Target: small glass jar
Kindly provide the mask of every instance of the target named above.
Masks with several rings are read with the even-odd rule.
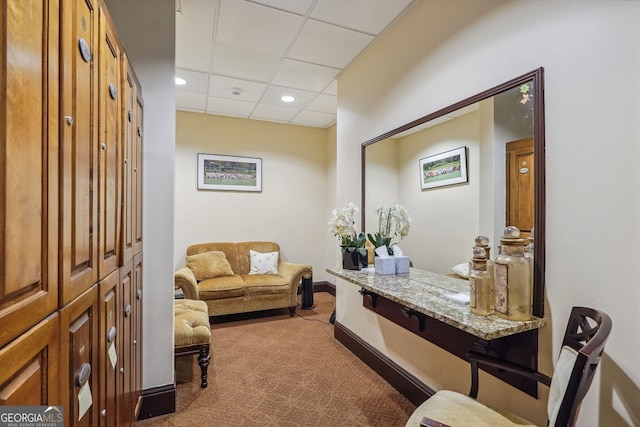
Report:
[[[533,301],[533,292],[534,272],[535,270],[534,265],[534,229],[532,228],[530,236],[527,239],[527,244],[525,247],[525,252],[524,257],[528,260],[529,264],[530,272],[531,287],[532,303]],[[533,308],[532,311],[533,314]]]
[[[526,239],[520,237],[520,230],[514,226],[505,227],[504,235],[501,239],[501,254],[495,259],[494,272],[494,299],[495,314],[501,317],[512,320],[532,320],[532,278],[529,259],[525,258],[524,244]]]
[[[490,290],[491,294],[490,309],[493,310],[494,308],[494,299],[493,295],[494,291],[494,263],[491,259],[490,253],[491,249],[489,245],[489,238],[482,235],[480,235],[475,238],[475,244],[474,248],[479,247],[484,249],[486,253],[486,270],[490,277],[489,283],[491,288]],[[469,273],[473,268],[473,258],[469,262]]]
[[[493,289],[491,282],[491,277],[487,269],[487,253],[485,249],[481,247],[474,247],[473,252],[472,267],[469,274],[470,294],[470,309],[471,313],[482,316],[486,316],[492,313]]]

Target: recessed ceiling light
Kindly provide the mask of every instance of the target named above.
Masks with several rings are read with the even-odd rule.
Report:
[[[187,83],[188,82],[184,79],[180,77],[175,77],[175,84],[178,85],[186,85]]]
[[[281,97],[281,101],[289,103],[295,101],[295,98],[293,96],[287,95],[285,95]]]

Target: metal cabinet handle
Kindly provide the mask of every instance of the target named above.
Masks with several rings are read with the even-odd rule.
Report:
[[[65,116],[65,120],[68,126],[72,126],[74,122],[73,118],[74,117],[66,115],[68,116]]]
[[[140,300],[142,296],[142,291],[141,289],[137,289],[136,294],[138,300]]]
[[[131,313],[132,310],[131,305],[127,305],[124,310],[125,316],[125,317],[129,317]]]
[[[88,380],[90,376],[91,372],[91,365],[88,363],[83,363],[80,367],[76,374],[75,379],[75,383],[77,387],[82,387]]]
[[[113,326],[109,329],[107,339],[108,337],[108,342],[113,342],[116,336],[116,328],[117,327]]]

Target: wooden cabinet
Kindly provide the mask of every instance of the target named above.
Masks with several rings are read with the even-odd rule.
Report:
[[[5,1],[0,8],[0,120],[0,240],[0,346],[4,345],[53,312],[58,306],[57,252],[58,192],[58,111],[57,99],[59,88],[59,26],[56,16],[58,12],[57,1],[38,1],[40,2]]]
[[[117,33],[102,0],[7,0],[0,7],[0,193],[0,405],[64,405],[66,426],[110,426],[133,425],[141,405],[142,289],[142,90],[122,49]]]
[[[140,85],[138,85],[136,95],[136,112],[135,116],[136,122],[135,139],[135,144],[133,151],[133,159],[132,198],[133,200],[132,215],[134,246],[134,254],[138,254],[142,251],[143,233],[143,213],[142,209],[143,203],[143,118],[144,104]]]
[[[98,245],[97,163],[98,137],[97,128],[98,48],[98,12],[95,0],[62,0],[61,28],[62,50],[60,101],[61,109],[59,120],[62,137],[60,151],[60,251],[62,255],[61,264],[61,305],[66,305],[98,281],[97,253]]]
[[[119,271],[115,270],[99,283],[100,310],[98,359],[99,367],[99,398],[100,426],[116,426],[118,419],[117,407],[118,391],[118,371],[120,362],[118,355],[119,315],[118,310],[120,304],[119,299],[119,287],[120,281]]]
[[[96,284],[72,302],[59,310],[60,314],[60,358],[59,363],[60,379],[59,383],[61,400],[65,409],[66,425],[71,426],[97,426],[99,413],[97,402],[88,407],[87,396],[92,396],[93,401],[99,390],[98,338],[100,320],[98,298],[98,285]],[[82,397],[83,405],[79,405]]]
[[[120,50],[110,17],[104,8],[100,6],[99,81],[99,143],[100,147],[98,151],[98,201],[99,223],[98,246],[98,269],[100,278],[104,277],[118,267],[120,212],[120,161],[119,157],[121,97],[120,84]]]
[[[122,54],[122,68],[123,108],[121,117],[122,121],[122,138],[121,142],[123,159],[121,163],[122,171],[121,191],[122,197],[121,222],[121,239],[120,266],[127,265],[133,258],[134,254],[141,252],[142,248],[142,118],[143,104],[140,85],[134,71],[131,67],[125,54]]]
[[[129,65],[126,55],[122,55],[122,134],[121,138],[122,152],[122,183],[121,236],[120,266],[124,265],[133,259],[134,242],[133,223],[133,206],[132,202],[135,196],[133,193],[133,176],[134,152],[136,125],[136,88],[137,86],[133,72]]]
[[[58,392],[58,325],[59,315],[55,312],[48,317],[7,345],[0,349],[0,401],[0,405],[23,406],[58,405],[60,402]]]
[[[134,409],[136,419],[140,412],[142,401],[142,304],[143,290],[142,271],[143,255],[141,251],[134,257],[133,262],[133,312],[132,342],[133,346],[132,352],[133,356],[132,366],[133,388],[131,399],[135,404]]]

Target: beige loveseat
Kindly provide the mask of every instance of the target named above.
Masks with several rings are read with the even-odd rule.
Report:
[[[192,245],[187,248],[187,265],[179,269],[174,275],[175,289],[182,289],[185,298],[206,301],[209,316],[213,316],[289,307],[290,315],[294,315],[297,302],[298,287],[301,280],[312,280],[312,268],[308,265],[287,262],[282,260],[279,244],[272,242],[255,241],[238,243],[224,242],[204,243]]]

